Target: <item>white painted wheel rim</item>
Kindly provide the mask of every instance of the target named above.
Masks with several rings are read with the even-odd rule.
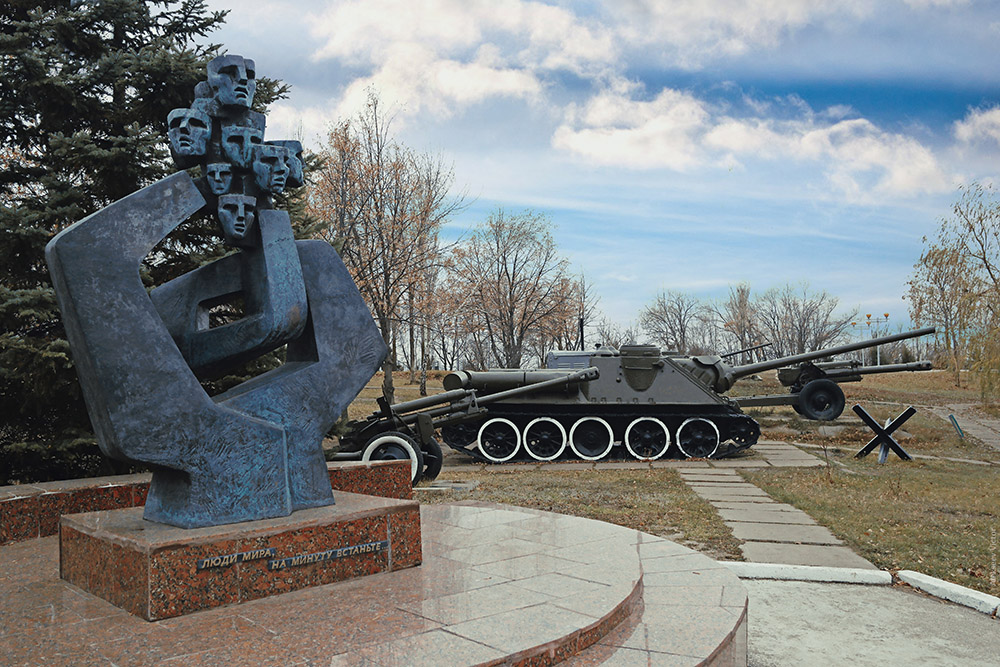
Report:
[[[503,418],[493,418],[484,423],[480,428],[477,437],[477,445],[481,454],[489,460],[496,463],[506,462],[515,456],[521,445],[521,435],[514,423],[507,419]],[[494,457],[485,450],[482,443],[482,436],[487,427],[496,423],[500,423],[509,426],[514,435],[516,443],[510,454],[502,458]]]
[[[613,431],[608,422],[599,417],[584,417],[575,422],[570,431],[569,438],[569,443],[572,450],[578,457],[585,460],[594,461],[602,459],[608,455],[614,443]],[[587,455],[581,452],[577,447],[574,441],[574,435],[578,427],[583,423],[588,421],[594,421],[603,425],[607,431],[608,435],[608,443],[606,448],[599,454],[595,456]]]
[[[411,480],[416,478],[417,472],[417,457],[413,447],[408,441],[393,435],[384,435],[378,437],[370,442],[366,447],[362,456],[362,461],[367,462],[371,460],[372,453],[381,445],[387,442],[391,442],[400,446],[408,452],[411,468]]]
[[[681,435],[682,431],[689,423],[700,422],[704,422],[710,425],[715,433],[715,445],[711,452],[707,454],[704,458],[711,458],[716,452],[720,443],[720,436],[718,428],[711,420],[696,417],[687,419],[678,427],[677,432],[676,441],[679,449],[688,459],[693,456],[683,448]]]
[[[522,440],[525,451],[534,459],[540,461],[550,461],[559,457],[563,452],[567,444],[567,435],[563,426],[555,419],[548,417],[539,417],[528,423],[524,428]],[[531,428],[535,423],[546,422],[555,424],[561,436],[561,443],[556,453],[550,456],[546,457],[541,456],[532,451],[529,445],[529,433]]]
[[[655,460],[663,456],[670,447],[671,441],[669,431],[662,421],[656,418],[650,417],[641,417],[632,421],[627,428],[624,437],[626,447],[630,454],[636,459],[642,461],[648,461]],[[661,428],[665,437],[665,443],[662,449],[655,456],[649,457],[640,456],[633,448],[629,440],[629,436],[634,426],[643,421],[652,422]]]

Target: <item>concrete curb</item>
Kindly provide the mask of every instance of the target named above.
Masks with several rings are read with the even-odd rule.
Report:
[[[762,563],[718,561],[741,579],[767,579],[776,580],[879,585],[891,585],[893,581],[892,575],[887,572],[866,569]]]
[[[898,572],[894,577],[891,573],[877,570],[766,563],[727,561],[717,561],[742,579],[763,579],[768,580],[875,585],[890,585],[901,582],[930,595],[980,612],[1000,619],[1000,598],[917,572],[904,570]]]
[[[964,587],[953,583],[913,571],[902,570],[896,574],[898,580],[935,597],[953,602],[991,616],[997,616],[1000,612],[1000,598]]]

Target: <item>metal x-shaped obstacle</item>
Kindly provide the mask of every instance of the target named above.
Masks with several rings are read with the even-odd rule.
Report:
[[[918,411],[911,406],[884,427],[882,426],[857,403],[852,409],[876,434],[854,457],[860,459],[868,455],[876,446],[880,445],[878,463],[885,463],[890,450],[894,452],[903,460],[909,461],[914,459],[894,440],[891,434]]]

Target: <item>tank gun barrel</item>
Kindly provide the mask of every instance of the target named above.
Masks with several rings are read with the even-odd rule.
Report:
[[[479,397],[479,402],[483,402],[485,396],[516,389],[516,393],[528,393],[553,386],[576,383],[596,379],[600,373],[594,366],[572,372],[565,370],[526,370],[459,371],[451,372],[444,377],[443,385],[446,390],[465,389],[475,389]]]
[[[849,352],[935,333],[936,329],[932,327],[926,327],[920,329],[856,342],[838,346],[747,365],[733,367],[731,371],[734,380],[760,372]]]
[[[527,394],[547,388],[595,380],[599,377],[599,369],[592,366],[558,378],[552,378],[499,392],[482,396],[477,398],[477,403],[481,405],[487,404],[523,394]]]

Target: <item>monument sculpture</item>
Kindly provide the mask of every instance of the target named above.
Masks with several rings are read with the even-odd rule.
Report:
[[[46,248],[46,257],[90,416],[101,450],[110,457],[148,465],[153,472],[143,518],[185,528],[224,524],[289,515],[294,510],[334,504],[321,443],[332,424],[379,367],[387,350],[351,277],[333,247],[322,241],[295,241],[288,213],[275,209],[272,196],[303,184],[302,146],[297,141],[265,141],[265,116],[251,109],[256,87],[255,62],[235,54],[212,59],[190,107],[169,112],[167,132],[172,156],[179,169],[201,168],[197,180],[183,170],[127,196],[59,233]],[[139,276],[140,262],[176,227],[204,210],[216,217],[221,238],[234,252],[147,292]],[[285,364],[211,398],[198,380],[224,372],[285,345]],[[240,319],[214,327],[209,316],[214,307],[242,303]]]

